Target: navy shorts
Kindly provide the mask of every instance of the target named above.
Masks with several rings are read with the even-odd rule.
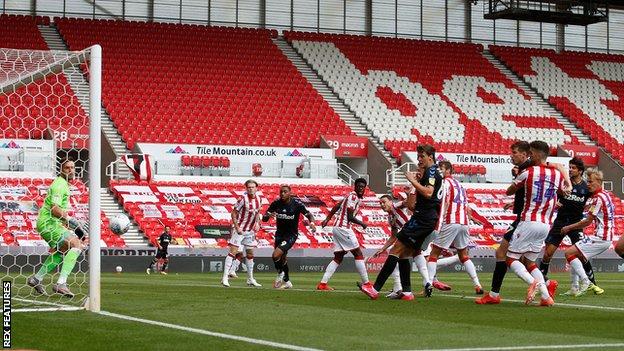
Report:
[[[295,243],[298,236],[294,235],[284,236],[279,236],[275,236],[274,248],[278,248],[285,254],[290,250]]]
[[[557,247],[559,247],[562,241],[565,236],[561,234],[561,229],[565,226],[576,222],[560,221],[555,220],[551,229],[548,234],[547,238],[545,240],[545,244],[551,244]],[[577,242],[582,239],[583,235],[581,231],[577,230],[578,231],[569,232],[567,235],[570,239],[573,245]]]
[[[168,253],[167,250],[164,250],[158,249],[156,255],[156,259],[163,259],[167,258]]]
[[[411,218],[396,235],[397,240],[398,240],[405,245],[410,248],[416,250],[421,250],[423,243],[428,236],[432,234],[435,229],[435,223],[423,223],[417,221]]]

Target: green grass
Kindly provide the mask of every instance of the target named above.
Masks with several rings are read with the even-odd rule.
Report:
[[[624,275],[598,273],[599,284],[607,291],[603,296],[590,295],[578,298],[557,297],[558,306],[551,308],[530,307],[508,300],[523,300],[526,287],[514,274],[507,274],[502,296],[509,301],[497,306],[480,306],[473,303],[473,287],[465,274],[442,274],[440,278],[454,287],[449,294],[438,292],[431,299],[419,298],[412,302],[392,301],[381,298],[374,302],[355,290],[356,274],[338,273],[330,283],[338,290],[334,292],[313,292],[321,273],[291,274],[296,290],[277,291],[270,288],[273,275],[263,274],[256,277],[265,287],[258,289],[244,288],[244,277],[232,281],[232,288],[219,287],[220,275],[214,274],[145,275],[125,273],[121,275],[104,274],[102,278],[102,309],[111,312],[211,331],[301,346],[332,350],[453,348],[538,345],[617,343],[624,342],[621,330],[624,314]],[[269,347],[128,321],[82,311],[66,312],[13,313],[13,347],[47,350],[242,350],[270,349]],[[552,275],[561,281],[560,292],[568,288],[567,275]],[[621,310],[604,310],[563,304],[615,307]],[[487,288],[491,274],[482,274],[482,279]]]

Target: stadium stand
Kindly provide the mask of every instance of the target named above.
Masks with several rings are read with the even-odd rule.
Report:
[[[620,55],[564,51],[558,54],[553,50],[495,46],[490,46],[491,52],[547,99],[553,105],[600,145],[613,155],[620,163],[624,163],[624,124],[622,120],[624,116],[624,78],[624,56]]]
[[[34,245],[33,241],[43,240],[36,231],[36,221],[38,210],[42,205],[48,188],[54,179],[50,178],[0,178],[0,189],[3,195],[0,201],[0,232],[3,244],[8,245]],[[72,198],[70,214],[79,219],[88,217],[88,204],[89,194],[86,185],[79,181],[72,181],[71,186]],[[122,247],[126,246],[124,239],[112,233],[109,228],[109,219],[101,212],[101,238],[107,246]]]
[[[420,143],[429,143],[446,152],[488,153],[507,153],[514,139],[544,139],[554,148],[560,144],[579,144],[578,140],[554,118],[550,116],[520,88],[495,67],[481,54],[482,46],[477,44],[454,43],[404,39],[296,32],[285,32],[285,37],[327,82],[395,157],[400,157],[401,151],[411,151]]]
[[[132,150],[136,141],[169,143],[318,147],[321,134],[352,135],[351,131],[321,96],[313,88],[271,40],[278,35],[275,30],[197,26],[153,23],[58,18],[55,22],[62,36],[72,50],[82,49],[96,43],[102,45],[106,58],[103,65],[103,103],[127,145]]]
[[[237,198],[245,191],[241,184],[225,183],[181,182],[138,182],[129,180],[111,181],[110,189],[124,208],[140,226],[146,238],[152,243],[162,232],[163,224],[172,225],[172,233],[178,244],[194,246],[227,247],[227,240],[218,236],[193,241],[202,237],[196,226],[203,226],[228,232],[231,224],[230,211]],[[485,224],[485,228],[478,226],[471,226],[471,235],[475,246],[490,246],[496,244],[514,218],[510,211],[503,211],[503,203],[511,201],[502,189],[469,189],[468,196],[478,218]],[[334,204],[353,188],[345,186],[292,185],[293,193],[301,198],[314,215],[317,224],[323,220]],[[377,198],[374,193],[367,191],[361,213],[364,220],[371,225],[365,233],[354,225],[359,241],[364,247],[383,244],[390,233],[386,216],[379,206]],[[331,232],[322,232],[312,233],[300,222],[299,230],[301,234],[295,248],[331,248]],[[263,203],[262,212],[265,211],[271,201],[279,197],[279,184],[267,184],[260,187]],[[273,247],[274,222],[263,226],[258,236],[260,247]],[[616,200],[616,210],[618,215],[616,232],[624,228],[624,205],[621,200]],[[399,198],[404,196],[401,188],[397,187],[393,189],[394,195]]]

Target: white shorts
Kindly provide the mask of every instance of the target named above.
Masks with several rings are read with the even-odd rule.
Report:
[[[242,251],[244,247],[248,249],[257,247],[258,243],[256,239],[256,233],[253,231],[245,231],[240,234],[232,230],[231,238],[228,242],[230,245],[238,247],[239,251]]]
[[[523,256],[532,261],[536,260],[543,247],[546,238],[550,230],[550,225],[541,222],[529,221],[521,221],[514,232],[513,237],[510,243],[507,255],[509,257],[519,259]]]
[[[334,244],[334,252],[343,251],[348,251],[353,250],[360,247],[360,245],[355,234],[351,229],[340,227],[333,227],[332,231]]]
[[[611,242],[602,240],[594,236],[586,236],[575,244],[575,245],[587,260],[598,255],[605,251],[611,246]]]
[[[451,245],[457,249],[463,249],[467,247],[469,242],[469,235],[468,226],[460,224],[444,224],[433,241],[433,245],[445,249],[450,249]]]

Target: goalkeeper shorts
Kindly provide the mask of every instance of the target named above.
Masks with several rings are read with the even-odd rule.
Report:
[[[51,248],[60,249],[60,245],[73,235],[75,235],[74,233],[61,224],[57,223],[51,223],[37,223],[37,230],[40,235],[48,244]]]

